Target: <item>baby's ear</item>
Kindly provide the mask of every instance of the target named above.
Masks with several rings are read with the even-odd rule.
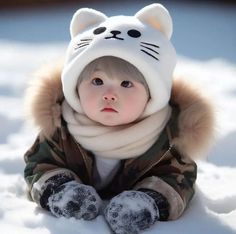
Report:
[[[70,26],[70,33],[72,38],[74,37],[80,32],[86,29],[87,28],[102,22],[106,20],[107,18],[108,17],[104,14],[100,12],[93,9],[85,8],[81,8],[83,9],[80,9],[73,15]]]
[[[170,15],[168,11],[165,7],[160,4],[158,4],[154,3],[143,8],[135,14],[135,17],[139,19],[142,22],[151,26],[156,29],[157,29],[163,33],[168,39],[170,39],[172,34],[172,20]]]

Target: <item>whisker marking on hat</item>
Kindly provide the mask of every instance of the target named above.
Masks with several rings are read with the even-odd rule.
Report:
[[[161,48],[159,46],[154,44],[145,42],[140,42],[143,44],[151,46],[158,48]]]
[[[90,38],[86,39],[80,39],[80,41],[91,41],[93,39],[88,39]]]
[[[76,49],[81,48],[89,45],[89,43],[85,43],[83,44],[79,44],[81,45],[77,44],[79,45],[73,49]]]
[[[157,54],[159,54],[159,52],[155,51],[155,50],[143,45],[140,46],[144,48],[145,48]]]
[[[140,50],[145,53],[155,59],[159,61],[159,59],[150,53],[142,49]]]
[[[89,44],[91,42],[80,42],[82,43],[77,43],[77,47],[78,46],[85,44]]]

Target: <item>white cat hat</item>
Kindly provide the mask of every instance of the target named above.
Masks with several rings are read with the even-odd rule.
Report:
[[[79,9],[73,16],[70,27],[71,39],[67,52],[64,68],[62,74],[62,85],[65,98],[70,105],[76,112],[83,113],[76,89],[78,77],[86,66],[95,59],[105,56],[112,56],[120,58],[127,61],[135,66],[143,75],[148,85],[151,97],[144,112],[143,117],[158,111],[167,105],[170,97],[172,82],[172,75],[176,62],[176,52],[170,41],[172,33],[172,20],[166,8],[159,4],[150,4],[139,11],[133,16],[119,16],[109,17],[98,11],[86,8]]]

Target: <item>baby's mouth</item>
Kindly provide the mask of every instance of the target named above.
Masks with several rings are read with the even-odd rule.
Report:
[[[114,109],[109,107],[105,107],[107,108],[104,108],[100,111],[103,112],[113,112],[117,113],[119,112]]]

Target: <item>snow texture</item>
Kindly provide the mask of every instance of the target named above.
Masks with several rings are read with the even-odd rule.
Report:
[[[189,55],[206,51],[206,57],[210,60],[194,60],[189,58],[179,57],[176,73],[186,77],[188,81],[198,83],[206,94],[210,96],[216,105],[216,113],[218,117],[218,133],[215,145],[207,155],[207,160],[198,162],[198,175],[196,193],[186,212],[178,220],[167,222],[157,222],[150,228],[141,233],[150,234],[200,234],[236,234],[236,139],[236,64],[218,57],[230,55],[231,61],[236,62],[235,49],[235,8],[230,6],[229,10],[218,7],[215,3],[203,8],[189,8],[189,5],[179,5],[168,9],[173,12],[175,28],[174,38],[177,52],[185,51]],[[78,220],[74,218],[67,219],[63,217],[57,218],[27,199],[26,190],[26,185],[23,178],[24,163],[23,156],[25,152],[33,143],[38,131],[28,123],[24,122],[23,94],[34,70],[47,63],[58,58],[64,54],[67,42],[61,43],[56,43],[62,36],[64,41],[69,40],[68,27],[73,10],[59,11],[55,9],[54,13],[45,11],[15,11],[7,12],[1,11],[0,18],[0,49],[1,53],[0,60],[0,192],[0,234],[92,234],[96,233],[107,234],[112,233],[102,215],[91,221]],[[120,4],[121,8],[112,8],[109,15],[124,13],[129,14],[134,12],[144,5],[140,0],[139,6]],[[51,36],[51,43],[46,41],[46,33]],[[100,4],[96,9],[104,10]],[[212,55],[219,58],[212,59]],[[82,6],[78,5],[74,10]],[[29,39],[27,44],[25,38]],[[108,8],[104,11],[108,13]],[[173,1],[164,1],[168,3]]]
[[[110,203],[107,206],[105,210],[105,217],[109,224],[112,230],[117,234],[138,234],[142,230],[149,228],[158,219],[159,215],[158,207],[157,206],[152,198],[146,194],[142,192],[136,191],[125,191],[111,199]]]
[[[102,205],[102,201],[93,187],[81,184],[75,181],[71,181],[64,184],[60,186],[56,189],[54,194],[49,197],[48,201],[48,205],[51,212],[57,217],[63,216],[67,218],[75,217],[77,219],[91,220],[95,218],[98,214],[101,206]]]

